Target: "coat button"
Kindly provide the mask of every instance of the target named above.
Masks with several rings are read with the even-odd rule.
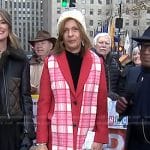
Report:
[[[77,127],[76,123],[73,123],[73,126],[74,128]]]
[[[73,101],[73,104],[76,105],[77,105],[77,101]]]

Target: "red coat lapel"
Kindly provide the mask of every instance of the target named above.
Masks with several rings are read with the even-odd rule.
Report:
[[[92,59],[91,55],[89,51],[88,50],[84,57],[82,63],[79,77],[78,84],[77,88],[76,95],[81,94],[79,93],[83,91],[83,87],[87,79],[90,72],[90,71],[92,64]]]
[[[65,79],[69,85],[72,93],[75,95],[75,91],[73,82],[72,77],[70,71],[70,70],[66,56],[65,52],[63,52],[63,53],[57,56],[56,58],[58,62],[60,68]]]
[[[65,52],[64,52],[56,57],[57,60],[63,75],[65,79],[69,85],[72,93],[77,96],[81,92],[83,91],[83,87],[88,77],[92,64],[92,58],[90,52],[88,51],[85,55],[82,62],[79,78],[77,87],[76,91],[75,91],[73,82],[69,67],[66,56]]]

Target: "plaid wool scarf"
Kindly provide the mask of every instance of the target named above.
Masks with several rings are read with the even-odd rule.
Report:
[[[49,73],[50,75],[51,87],[55,101],[55,104],[54,113],[51,120],[52,140],[52,149],[55,150],[73,150],[73,126],[71,108],[71,99],[70,90],[69,86],[64,77],[54,56],[50,56],[48,62]],[[88,131],[94,129],[96,116],[97,108],[97,98],[99,86],[101,69],[100,59],[92,52],[91,53],[93,60],[92,66],[87,80],[84,86],[83,93],[83,97],[80,115],[80,117],[77,136],[77,146],[76,144],[77,149],[75,150],[81,150],[85,140]]]

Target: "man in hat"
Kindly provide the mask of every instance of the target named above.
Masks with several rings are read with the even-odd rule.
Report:
[[[129,117],[129,123],[127,128],[126,145],[126,149],[129,150],[149,150],[150,148],[150,27],[148,27],[142,36],[137,38],[132,39],[140,43],[141,47],[140,53],[141,61],[141,66],[131,68],[128,72],[126,84],[125,89],[126,89],[124,94],[117,102],[116,108],[117,112],[121,115],[128,115]]]
[[[107,89],[106,84],[105,71],[104,67],[103,60],[90,50],[91,44],[86,32],[85,18],[80,11],[76,10],[72,10],[70,11],[66,11],[62,13],[58,21],[58,39],[56,43],[55,48],[51,56],[47,59],[45,61],[44,67],[41,79],[40,90],[40,96],[38,101],[37,130],[37,150],[54,150],[58,149],[67,150],[79,150],[83,149],[102,150],[102,144],[108,142],[107,108]],[[86,137],[89,133],[91,140],[91,145],[87,148],[85,146],[90,143],[85,142]]]
[[[33,51],[33,55],[30,59],[30,75],[31,89],[31,93],[33,94],[37,94],[39,93],[39,89],[40,79],[43,67],[43,62],[45,58],[45,57],[49,55],[51,50],[53,49],[56,41],[56,38],[50,36],[50,33],[44,30],[40,30],[39,32],[38,30],[36,37],[32,40],[29,41],[30,45],[31,44]]]

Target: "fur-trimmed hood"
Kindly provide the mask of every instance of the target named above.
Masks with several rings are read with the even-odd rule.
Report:
[[[0,70],[2,68],[9,58],[16,59],[17,60],[21,60],[19,61],[23,60],[27,59],[27,58],[23,50],[19,49],[15,49],[11,47],[8,47],[6,51],[3,52],[1,57],[0,60]]]
[[[23,60],[27,58],[24,51],[21,49],[15,49],[11,47],[8,47],[6,51],[7,55],[12,57],[13,58],[21,60],[23,59]]]

